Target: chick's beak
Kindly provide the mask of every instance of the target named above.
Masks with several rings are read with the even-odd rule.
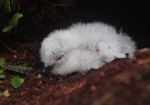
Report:
[[[54,66],[50,66],[46,67],[44,65],[43,70],[43,74],[48,74],[53,67]]]

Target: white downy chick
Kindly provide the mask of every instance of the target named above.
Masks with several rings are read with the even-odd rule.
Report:
[[[99,58],[99,54],[96,52],[81,48],[76,48],[68,50],[64,56],[59,60],[58,61],[54,66],[51,72],[54,74],[65,75],[75,72],[82,72],[87,71],[93,68],[97,69],[100,66],[104,65],[104,62],[102,62],[98,59],[101,59]]]
[[[40,52],[41,60],[44,64],[45,67],[52,66],[53,66],[52,71],[53,74],[65,75],[69,74],[73,72],[82,72],[88,70],[92,68],[96,69],[113,60],[116,58],[122,58],[126,57],[126,54],[129,54],[129,57],[134,57],[134,52],[136,48],[135,42],[128,36],[124,33],[120,32],[121,33],[117,33],[115,28],[112,26],[102,23],[98,22],[95,22],[91,23],[80,23],[74,24],[66,29],[54,30],[56,31],[52,32],[42,41],[41,46]],[[90,63],[91,65],[88,64]]]

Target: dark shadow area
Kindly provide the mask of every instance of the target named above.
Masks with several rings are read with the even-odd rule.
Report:
[[[17,27],[10,32],[8,33],[4,33],[0,32],[1,36],[1,40],[5,42],[14,42],[19,41],[26,42],[35,40],[40,43],[40,42],[47,34],[55,29],[64,28],[68,27],[71,24],[77,22],[86,22],[99,21],[114,25],[117,29],[118,30],[123,29],[123,31],[127,33],[133,37],[133,38],[137,43],[139,48],[145,47],[149,47],[150,43],[150,37],[149,39],[150,31],[149,29],[150,25],[150,18],[149,13],[150,5],[150,1],[144,0],[146,1],[137,1],[135,2],[126,0],[120,1],[97,0],[55,0],[57,1],[41,0],[36,1],[34,0],[29,0],[28,2],[26,1],[19,1],[16,7],[19,5],[20,6],[19,11],[23,13],[24,15]],[[13,8],[14,12],[17,8]]]

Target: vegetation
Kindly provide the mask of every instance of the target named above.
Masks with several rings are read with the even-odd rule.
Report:
[[[16,12],[16,14],[15,12],[9,21],[9,23],[5,26],[4,27],[2,30],[2,32],[8,32],[13,28],[17,26],[18,22],[23,16],[23,14],[21,13]],[[0,12],[5,14],[9,14],[11,11],[10,0],[0,0]]]
[[[0,11],[4,13],[10,13],[11,12],[10,1],[11,0],[0,0]]]
[[[0,79],[3,80],[1,79],[6,79],[7,78],[6,73],[9,71],[13,72],[12,75],[12,77],[10,79],[11,83],[10,81],[11,85],[15,88],[18,88],[22,85],[25,80],[25,79],[19,76],[21,74],[25,75],[29,75],[29,70],[32,68],[28,67],[27,66],[26,64],[18,65],[8,65],[5,60],[6,59],[1,58],[0,61]],[[16,74],[13,74],[14,73]]]
[[[5,26],[2,30],[2,32],[9,32],[12,28],[17,26],[18,22],[23,16],[23,14],[21,13],[15,13],[10,20],[8,24],[8,25]]]
[[[11,80],[11,85],[15,88],[17,88],[21,86],[23,84],[24,80],[23,78],[19,77],[19,74],[23,74],[28,75],[29,73],[29,68],[25,65],[8,65],[3,57],[2,59],[1,57],[0,62],[0,79],[3,80],[1,79],[5,79],[7,78],[6,73],[8,71],[12,71],[16,73],[16,74],[11,77],[10,82]],[[8,32],[13,28],[17,26],[18,22],[23,16],[23,14],[18,12],[15,12],[11,18],[9,20],[8,24],[2,28],[2,32]],[[3,14],[10,14],[11,12],[11,4],[10,0],[0,0],[0,13]],[[1,20],[3,20],[2,18]]]

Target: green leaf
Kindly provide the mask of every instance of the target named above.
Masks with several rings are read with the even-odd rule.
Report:
[[[0,79],[5,79],[6,77],[6,75],[4,74],[0,74]]]
[[[6,64],[5,59],[2,59],[1,57],[0,62],[0,68],[3,68]]]
[[[0,74],[3,74],[4,73],[4,69],[1,69],[0,67]]]
[[[6,77],[5,73],[4,72],[5,69],[4,68],[6,64],[5,59],[0,59],[0,79],[5,79]]]
[[[4,69],[1,69],[0,67],[0,79],[5,79],[6,77],[5,72],[4,74]]]
[[[17,26],[18,22],[23,16],[23,14],[21,13],[15,13],[10,20],[8,25],[3,28],[2,31],[3,32],[8,32],[13,28],[16,26]]]
[[[9,65],[5,68],[12,71],[13,71],[17,73],[26,74],[24,75],[29,75],[29,70],[30,72],[31,67],[28,67],[20,65],[17,66],[13,65]]]
[[[25,80],[24,79],[19,77],[20,76],[14,76],[11,80],[11,84],[14,88],[18,88],[23,84]]]
[[[13,25],[16,26],[19,20],[19,19],[23,17],[23,14],[21,13],[15,13],[12,17],[9,22],[9,25]]]
[[[9,25],[5,26],[2,30],[2,32],[8,32],[14,27],[12,25]]]

